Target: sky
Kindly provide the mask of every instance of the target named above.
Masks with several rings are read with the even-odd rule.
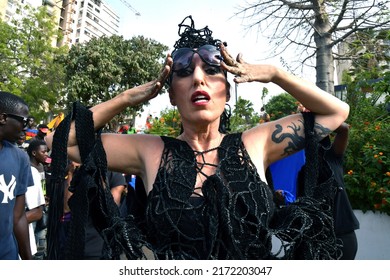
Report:
[[[278,58],[266,59],[270,54],[270,46],[267,39],[262,37],[255,29],[251,30],[247,30],[244,25],[245,23],[240,16],[234,16],[247,1],[233,0],[171,0],[167,1],[157,0],[123,0],[133,7],[133,9],[141,14],[138,16],[120,0],[104,0],[120,17],[120,34],[126,39],[139,35],[153,39],[168,46],[171,51],[175,42],[179,39],[178,32],[178,25],[186,16],[191,15],[195,24],[195,28],[199,29],[208,26],[213,32],[213,37],[227,42],[229,51],[235,58],[238,53],[242,53],[244,60],[250,63],[258,63],[273,64],[283,68]],[[267,87],[270,93],[267,99],[272,96],[283,92],[283,90],[274,84],[266,84],[254,82],[244,84],[240,84],[236,87],[231,80],[232,88],[230,106],[234,107],[236,96],[249,100],[253,103],[255,111],[259,112],[262,105],[261,99],[261,95],[263,87]],[[167,96],[163,95],[156,98],[150,101],[151,105],[145,110],[153,115],[170,106]],[[229,78],[230,80],[234,77],[230,74]]]

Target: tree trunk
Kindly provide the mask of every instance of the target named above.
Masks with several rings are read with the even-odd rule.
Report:
[[[328,16],[325,11],[325,8],[321,2],[322,1],[312,1],[316,3],[317,8],[315,12],[316,14],[315,21],[313,25],[314,29],[314,38],[317,49],[316,56],[316,85],[323,90],[333,95],[334,95],[334,64],[331,45],[332,41],[331,34],[329,33],[330,29],[330,25],[329,21]]]
[[[325,91],[334,95],[334,65],[331,47],[326,43],[325,44],[326,38],[321,38],[318,41],[321,43],[317,43],[316,64],[316,85]]]

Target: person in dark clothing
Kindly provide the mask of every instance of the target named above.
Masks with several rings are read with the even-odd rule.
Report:
[[[326,147],[324,150],[324,157],[326,161],[333,173],[334,183],[336,186],[336,192],[333,199],[334,203],[333,209],[334,227],[335,233],[342,251],[342,255],[340,259],[345,260],[353,260],[356,256],[358,248],[358,244],[355,230],[359,229],[360,225],[353,211],[345,187],[344,178],[343,161],[344,155],[348,145],[349,133],[349,128],[348,124],[344,122],[334,131],[335,135],[333,141],[328,136],[321,141],[322,147]],[[302,195],[302,189],[304,178],[304,168],[298,175],[299,195]]]
[[[84,255],[84,259],[97,260],[102,258],[102,252],[104,244],[104,241],[98,231],[95,227],[91,218],[89,217],[86,230],[85,242]],[[109,187],[115,203],[119,206],[121,199],[122,192],[123,192],[127,183],[123,174],[118,172],[108,171],[107,176],[108,187]]]
[[[349,135],[349,124],[343,123],[334,131],[336,134],[330,149],[325,152],[325,157],[334,173],[336,184],[337,182],[337,191],[334,202],[335,203],[334,210],[334,218],[336,237],[341,240],[343,254],[341,259],[346,260],[354,260],[357,253],[358,245],[355,230],[359,229],[359,223],[352,209],[345,187],[344,179],[343,160],[345,152],[347,148]]]
[[[30,143],[33,140],[40,140],[44,141],[44,139],[48,132],[50,132],[50,130],[46,124],[39,124],[37,128],[37,135],[29,140]]]
[[[30,166],[30,162],[26,152],[18,148],[15,144],[19,137],[22,131],[27,125],[29,111],[29,107],[23,99],[15,95],[8,92],[0,91],[0,202],[0,260],[32,259],[29,237],[29,228],[27,219],[25,213],[25,200],[28,187],[34,184]]]

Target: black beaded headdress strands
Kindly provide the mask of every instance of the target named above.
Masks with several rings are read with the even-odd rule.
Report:
[[[179,25],[178,35],[180,36],[180,39],[175,42],[174,46],[174,50],[181,48],[197,48],[206,44],[210,45],[219,46],[221,40],[212,38],[212,32],[207,26],[201,29],[195,29],[195,25],[191,15],[190,15],[183,19],[183,21]],[[187,20],[191,20],[189,25],[185,23]],[[222,43],[227,46],[226,42]]]

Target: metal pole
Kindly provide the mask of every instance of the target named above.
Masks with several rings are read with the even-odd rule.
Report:
[[[235,83],[235,107],[237,106],[238,92],[237,94],[238,85],[239,84]]]

